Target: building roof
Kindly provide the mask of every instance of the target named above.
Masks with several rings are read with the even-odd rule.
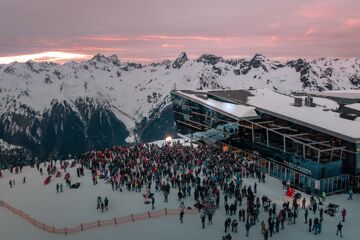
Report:
[[[360,142],[360,126],[359,122],[345,119],[339,117],[339,113],[331,111],[332,110],[323,106],[309,107],[306,106],[298,107],[293,106],[294,98],[289,96],[274,92],[268,89],[261,89],[250,92],[255,96],[250,96],[248,99],[247,104],[254,106],[260,111],[285,119],[292,121],[310,128],[330,134],[352,142]]]
[[[184,96],[202,104],[223,114],[236,119],[245,118],[255,118],[259,117],[255,110],[255,107],[247,106],[246,106],[242,104],[235,104],[226,102],[218,101],[214,99],[208,98],[206,93],[186,91],[175,91],[178,93]]]
[[[349,104],[345,106],[348,108],[350,108],[355,110],[360,111],[360,103],[355,103],[353,104]]]
[[[352,89],[350,90],[336,90],[328,91],[313,93],[313,95],[321,96],[326,97],[341,98],[345,99],[356,100],[356,99],[360,100],[360,89],[356,90],[357,89]]]
[[[269,89],[257,89],[259,90],[236,90],[212,91],[199,93],[184,91],[177,91],[189,98],[222,112],[237,118],[252,117],[256,116],[255,110],[302,125],[303,126],[335,136],[346,140],[352,142],[360,143],[360,126],[359,121],[354,121],[342,118],[340,118],[339,113],[332,111],[338,105],[332,100],[320,98],[314,98],[315,103],[317,103],[316,107],[309,107],[305,106],[299,107],[294,106],[294,97],[275,92]],[[219,101],[213,99],[215,96]],[[238,91],[239,96],[236,96]],[[206,97],[210,96],[213,98]]]

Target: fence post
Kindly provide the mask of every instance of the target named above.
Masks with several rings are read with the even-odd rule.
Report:
[[[116,226],[117,224],[116,218],[115,217],[114,220]]]
[[[134,218],[132,213],[131,216],[132,220],[134,223]]]
[[[150,219],[151,217],[151,216],[148,210],[148,215]]]
[[[84,225],[80,224],[81,228],[81,231],[83,231],[83,226]]]
[[[98,220],[98,225],[100,229],[100,220]]]
[[[167,215],[167,209],[165,207],[165,215]]]

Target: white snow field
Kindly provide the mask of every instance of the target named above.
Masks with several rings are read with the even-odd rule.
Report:
[[[76,226],[83,223],[140,213],[151,211],[151,204],[146,206],[143,202],[142,192],[112,191],[111,186],[100,180],[98,184],[93,187],[90,171],[85,169],[85,176],[78,178],[76,174],[76,168],[68,168],[71,175],[72,183],[81,182],[81,187],[76,190],[65,187],[65,181],[61,178],[52,177],[52,181],[48,186],[43,184],[46,175],[41,176],[35,168],[25,167],[22,173],[12,174],[7,170],[3,172],[3,176],[0,180],[0,200],[5,201],[14,207],[23,211],[39,221],[59,228]],[[194,239],[209,239],[220,240],[224,234],[224,226],[225,214],[223,198],[221,196],[220,207],[216,212],[213,220],[214,224],[210,226],[206,223],[205,229],[201,229],[201,221],[198,213],[184,216],[184,224],[179,224],[179,216],[170,216],[154,219],[148,219],[138,222],[92,229],[86,231],[68,235],[51,234],[38,229],[28,222],[4,208],[0,207],[0,240],[7,240],[74,239],[72,240],[111,239],[137,240],[142,239],[169,239],[173,240]],[[335,235],[336,227],[341,218],[339,212],[334,218],[324,213],[324,220],[321,235],[316,235],[308,232],[308,225],[304,223],[303,210],[300,210],[296,225],[285,225],[285,229],[276,234],[271,238],[282,240],[289,239],[293,240],[314,239],[326,240],[341,238]],[[348,214],[343,230],[343,239],[356,239],[360,232],[359,226],[360,216],[359,195],[354,195],[354,201],[347,201],[347,194],[329,196],[324,204],[332,203],[339,204],[341,209],[346,207]],[[264,194],[273,199],[280,209],[279,203],[287,200],[279,180],[267,176],[265,184],[258,184],[258,193],[260,197]],[[168,203],[163,203],[163,195],[153,190],[156,199],[155,210],[166,208],[179,208],[176,189],[171,189]],[[110,202],[109,210],[103,213],[96,209],[96,196],[108,197]],[[260,224],[258,223],[250,229],[250,235],[247,239],[264,239],[261,235]],[[244,225],[241,221],[237,234],[232,232],[233,239],[246,239]],[[64,183],[64,193],[56,193],[56,182]],[[185,206],[194,206],[193,198],[188,197],[185,202]],[[260,220],[267,222],[267,215],[261,209]],[[255,179],[245,179],[244,184],[253,186]],[[16,184],[13,188],[9,187],[9,179],[14,179]],[[22,180],[25,175],[27,183],[23,184]],[[312,212],[309,217],[313,218]]]

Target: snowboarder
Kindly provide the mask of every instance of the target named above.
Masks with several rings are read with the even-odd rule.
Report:
[[[338,237],[339,232],[342,239],[342,230],[343,226],[340,221],[339,224],[337,226],[337,230],[336,234]]]

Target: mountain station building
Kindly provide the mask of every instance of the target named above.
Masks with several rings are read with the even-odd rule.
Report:
[[[290,181],[291,185],[306,192],[318,194],[322,192],[333,193],[346,190],[351,185],[358,186],[360,171],[360,112],[352,111],[348,113],[343,113],[347,108],[332,99],[324,97],[306,95],[300,96],[286,95],[267,89],[258,89],[256,90],[233,90],[205,91],[173,90],[171,96],[175,120],[178,133],[194,140],[201,141],[220,148],[224,151],[231,151],[247,159],[253,159],[261,170],[276,178]],[[352,99],[349,103],[354,104],[357,100]]]

